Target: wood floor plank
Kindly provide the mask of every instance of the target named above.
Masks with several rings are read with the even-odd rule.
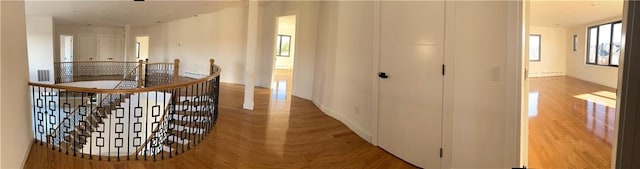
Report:
[[[545,78],[530,78],[529,107],[529,168],[611,168],[611,150],[614,134],[615,108],[615,89],[570,77],[549,77]]]

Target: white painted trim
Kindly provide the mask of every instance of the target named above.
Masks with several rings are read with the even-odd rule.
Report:
[[[315,99],[310,100],[323,112],[327,115],[343,123],[344,124],[355,133],[366,141],[370,143],[372,142],[371,134],[367,132],[348,119],[344,117],[341,113],[338,113],[327,108],[318,103]]]
[[[506,101],[505,110],[508,116],[505,119],[505,134],[504,138],[505,142],[504,157],[503,166],[507,168],[518,167],[526,165],[527,159],[527,145],[528,135],[526,123],[528,119],[527,112],[525,108],[527,99],[525,93],[528,93],[526,85],[525,73],[524,69],[528,66],[524,47],[526,43],[524,40],[528,37],[525,33],[529,28],[524,24],[528,22],[528,15],[525,10],[525,6],[528,2],[518,1],[510,1],[506,3],[508,7],[507,28],[507,42],[506,51],[507,55],[506,74]]]
[[[381,38],[380,40],[381,35],[380,24],[381,4],[380,0],[373,1],[373,26],[372,24],[373,30],[373,44],[372,48],[373,50],[372,55],[373,53],[372,60],[372,76],[376,76],[380,70],[379,68],[380,66],[379,61],[380,63],[380,44]],[[371,143],[376,146],[378,145],[378,134],[379,108],[379,78],[375,77],[372,81],[372,99],[371,103],[372,103],[371,109],[374,113],[371,119]]]
[[[632,47],[631,44],[627,45],[627,38],[634,38],[627,35],[629,31],[633,31],[633,27],[629,27],[628,21],[629,23],[633,17],[629,19],[629,12],[637,9],[630,9],[630,1],[624,1],[623,6],[623,15],[622,19],[623,24],[622,37],[622,45],[620,55],[620,60],[618,72],[617,84],[616,89],[622,89],[630,84],[623,83],[624,76],[626,71],[631,72],[629,67],[625,63],[626,51],[626,47]],[[621,101],[626,98],[622,96],[632,97],[635,95],[625,90],[617,90],[616,95],[619,97],[616,100],[616,106],[614,126],[614,134],[612,147],[611,164],[611,168],[621,168],[623,164],[617,165],[618,162],[621,162],[617,159],[618,155],[618,145],[620,138],[620,131],[621,111],[624,111],[622,107],[623,102]]]
[[[443,78],[443,89],[442,112],[443,110],[442,119],[442,131],[441,138],[442,136],[441,146],[443,149],[443,157],[441,160],[441,168],[451,168],[452,162],[453,126],[453,115],[454,109],[453,105],[454,101],[454,79],[455,57],[456,53],[455,46],[456,24],[455,26],[456,14],[456,1],[445,1],[445,19],[444,46],[443,61],[445,65],[445,75]]]
[[[36,141],[31,141],[30,145],[29,146],[29,150],[27,151],[26,152],[23,156],[20,168],[24,168],[27,160],[29,156],[32,149],[31,149],[33,146],[35,142]],[[35,138],[32,139],[35,140]]]

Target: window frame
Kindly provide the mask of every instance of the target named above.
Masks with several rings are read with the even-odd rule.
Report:
[[[622,24],[622,20],[618,20],[620,21],[609,22],[587,27],[586,32],[586,38],[585,59],[585,63],[588,65],[602,66],[613,67],[619,67],[619,64],[617,65],[612,64],[613,52],[613,40],[614,25],[619,23]],[[598,64],[598,53],[600,38],[600,26],[604,26],[602,25],[611,25],[609,44],[609,51],[608,62],[606,65],[602,64]],[[594,63],[589,63],[590,46],[589,46],[591,42],[591,35],[589,31],[589,30],[593,28],[596,28],[596,40],[595,59]],[[618,59],[621,57],[620,55]]]
[[[278,34],[277,37],[277,41],[279,48],[277,49],[276,56],[281,57],[289,57],[291,53],[291,45],[292,39],[291,35]],[[282,51],[283,47],[283,37],[288,37],[289,41],[289,42],[288,46],[287,46],[289,50],[286,52],[284,52]],[[282,55],[285,54],[287,55]]]
[[[538,59],[536,60],[531,60],[531,58],[529,55],[529,61],[532,62],[541,62],[541,54],[542,48],[541,44],[542,40],[542,35],[540,34],[529,34],[529,39],[531,39],[531,36],[537,36],[539,40],[538,41]],[[529,50],[531,50],[531,46],[529,44]],[[531,43],[531,40],[529,40],[529,43]]]

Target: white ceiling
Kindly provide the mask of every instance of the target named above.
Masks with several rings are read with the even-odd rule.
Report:
[[[530,19],[531,25],[561,27],[567,28],[580,25],[616,17],[621,17],[623,12],[623,0],[579,0],[567,1],[532,0],[530,3]]]
[[[129,24],[133,26],[144,26],[151,25],[178,19],[187,18],[199,14],[210,13],[228,7],[246,6],[246,2],[240,0],[228,1],[214,1],[210,0],[206,1],[152,1],[148,0],[144,2],[124,1],[120,0],[100,1],[46,1],[26,0],[26,16],[52,16],[56,24],[75,25],[87,25],[89,24],[97,26],[121,26]]]

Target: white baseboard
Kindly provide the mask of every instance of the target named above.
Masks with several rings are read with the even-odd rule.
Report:
[[[529,77],[546,77],[561,76],[565,76],[565,72],[531,72],[530,74],[529,72]]]
[[[29,156],[32,148],[35,143],[35,138],[33,138],[29,145],[28,150],[27,149],[26,154],[24,154],[22,159],[20,168],[24,168],[24,167]]]
[[[341,114],[331,110],[325,107],[318,103],[315,99],[311,99],[312,102],[323,112],[329,116],[341,122],[363,139],[370,143],[372,143],[372,138],[369,132],[367,132],[348,119],[346,118]]]

